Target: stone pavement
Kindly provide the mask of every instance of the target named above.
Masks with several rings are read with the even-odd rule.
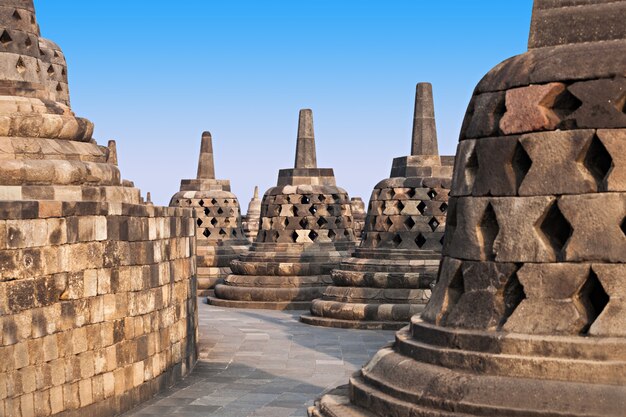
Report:
[[[305,417],[307,407],[325,391],[346,383],[349,376],[367,362],[375,352],[394,338],[394,331],[380,331],[348,330],[310,326],[297,322],[301,312],[225,309],[207,305],[199,299],[200,349],[200,360],[191,375],[171,389],[138,408],[124,415],[125,417],[162,416],[196,417],[205,416],[228,417],[264,416],[279,417]]]

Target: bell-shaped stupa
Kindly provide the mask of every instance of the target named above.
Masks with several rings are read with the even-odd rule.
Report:
[[[330,272],[354,249],[355,239],[352,224],[350,199],[346,191],[336,186],[333,169],[317,168],[312,110],[301,110],[299,121],[295,168],[280,170],[278,178],[278,185],[264,193],[261,210],[261,226],[255,242],[249,252],[231,263],[232,273],[223,284],[216,286],[215,297],[209,297],[209,304],[231,307],[276,309],[309,309],[312,300],[321,296],[326,287],[331,283]]]
[[[413,318],[410,327],[398,333],[395,346],[382,349],[350,382],[349,397],[334,395],[324,396],[312,416],[555,416],[616,417],[626,415],[626,185],[623,162],[626,139],[626,24],[626,1],[574,0],[535,0],[528,52],[500,64],[478,84],[466,116],[455,166],[442,265],[432,297],[422,316]]]
[[[417,85],[411,155],[394,159],[390,177],[378,183],[373,190],[369,206],[363,240],[352,257],[344,260],[332,274],[334,284],[327,288],[322,298],[313,301],[310,315],[301,316],[301,321],[310,324],[345,328],[398,329],[407,325],[412,316],[423,311],[431,292],[431,285],[436,280],[442,248],[452,171],[452,157],[439,157],[431,84],[421,83]]]
[[[230,180],[215,179],[214,157],[213,152],[212,137],[209,132],[203,132],[197,174],[197,179],[185,179],[181,181],[180,191],[173,196],[170,202],[171,207],[193,208],[196,213],[196,252],[198,287],[198,295],[207,295],[214,287],[231,273],[229,263],[239,255],[247,251],[249,244],[243,231],[239,202],[236,196],[231,191]]]
[[[259,193],[258,186],[255,186],[253,197],[249,203],[246,215],[242,218],[244,232],[247,238],[252,242],[254,242],[258,233],[260,225],[261,205],[261,201],[259,197]]]

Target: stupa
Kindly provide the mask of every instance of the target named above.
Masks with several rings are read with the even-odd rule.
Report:
[[[41,37],[33,0],[0,0],[0,416],[118,416],[187,375],[196,363],[197,313],[192,211],[145,205],[132,182],[120,179],[115,142],[100,147],[92,137],[93,123],[75,116],[70,106],[66,60],[59,46]]]
[[[342,258],[348,256],[354,248],[355,239],[353,230],[350,200],[346,191],[336,186],[333,169],[317,168],[312,110],[300,110],[295,168],[279,170],[277,186],[268,190],[263,197],[261,212],[261,226],[256,239],[249,252],[230,263],[233,274],[226,278],[225,283],[215,287],[215,297],[208,297],[209,304],[230,307],[276,309],[309,309],[312,300],[321,296],[325,288],[331,283],[330,273],[339,263]]]
[[[258,233],[260,225],[261,205],[261,201],[259,197],[259,190],[257,185],[254,190],[253,197],[249,203],[246,215],[243,219],[243,226],[244,232],[247,238],[252,242],[254,242]]]
[[[499,64],[477,86],[465,119],[454,172],[442,266],[431,300],[421,317],[414,316],[410,327],[398,333],[394,347],[384,348],[350,381],[349,398],[340,394],[325,396],[311,414],[315,416],[604,416],[624,416],[626,408],[626,262],[624,154],[626,139],[626,24],[626,1],[570,0],[535,0],[528,52]]]
[[[237,198],[231,191],[230,180],[215,179],[214,159],[212,141],[212,135],[208,132],[203,132],[197,174],[197,179],[185,179],[181,181],[180,191],[171,198],[170,207],[178,207],[193,208],[196,213],[196,253],[198,288],[198,294],[202,296],[208,295],[214,288],[216,284],[222,282],[231,272],[229,265],[231,261],[247,251],[249,242],[246,238],[243,230],[239,202]]]
[[[353,218],[353,227],[355,235],[357,242],[360,242],[362,239],[365,226],[366,212],[365,208],[365,204],[361,197],[351,197],[351,207]]]
[[[322,298],[313,301],[310,315],[301,316],[301,321],[310,324],[335,327],[377,329],[399,329],[407,325],[412,316],[423,311],[437,276],[442,247],[452,170],[452,159],[439,157],[431,84],[421,83],[417,85],[411,155],[394,159],[390,178],[381,181],[374,188],[370,201],[363,240],[352,257],[343,260],[338,268],[332,272],[333,284],[327,288]]]

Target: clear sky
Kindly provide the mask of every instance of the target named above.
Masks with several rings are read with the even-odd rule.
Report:
[[[61,45],[68,59],[72,106],[77,115],[91,119],[96,125],[95,137],[101,145],[116,138],[122,176],[133,181],[144,193],[151,190],[155,203],[166,204],[179,187],[180,178],[195,178],[201,133],[208,129],[213,135],[217,178],[229,179],[245,211],[255,185],[259,185],[262,193],[276,183],[278,169],[293,167],[298,109],[314,109],[318,167],[334,167],[338,185],[368,201],[373,185],[389,176],[392,158],[409,154],[415,83],[425,81],[433,83],[441,154],[454,154],[463,116],[475,85],[485,73],[502,60],[526,51],[532,0],[297,0],[193,0],[179,1],[109,0],[105,1],[35,0],[42,34]]]

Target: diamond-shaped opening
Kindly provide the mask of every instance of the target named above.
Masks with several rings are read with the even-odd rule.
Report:
[[[317,209],[315,206],[311,206],[309,209],[309,212],[314,215],[316,214],[318,210]]]
[[[332,197],[335,202],[339,202],[341,201],[341,197],[337,194],[332,194]]]
[[[329,230],[328,235],[329,239],[334,240],[336,236],[336,234],[333,229]]]
[[[439,226],[440,224],[440,223],[437,219],[433,217],[428,223],[432,231],[435,232]]]
[[[285,218],[285,219],[284,223],[286,227],[287,226],[290,224],[289,218]]]
[[[225,230],[221,228],[219,232],[220,236],[226,236],[227,234]]]
[[[558,203],[554,202],[549,208],[541,221],[540,228],[548,243],[552,248],[558,260],[562,259],[563,250],[572,234],[573,230],[571,226],[558,207]]]
[[[5,45],[13,41],[8,31],[4,30],[2,34],[1,36],[0,34],[0,42]]]
[[[208,228],[203,231],[203,235],[208,238],[211,234],[211,233]]]
[[[605,186],[604,184],[607,177],[613,166],[613,159],[597,135],[594,135],[588,148],[583,163],[585,167],[591,174],[596,182],[599,191],[604,190]]]
[[[237,237],[237,233],[236,229],[232,229],[232,235],[233,237]]]
[[[56,89],[57,92],[61,92],[63,91],[63,87],[62,87],[61,83],[58,83]]]
[[[448,204],[444,202],[444,203],[441,204],[439,208],[442,213],[446,213],[449,206]]]
[[[341,217],[337,217],[335,221],[335,225],[340,226],[342,223],[342,219]]]
[[[310,204],[311,201],[309,197],[305,195],[303,195],[301,199],[301,203],[304,204]]]
[[[492,261],[495,260],[496,255],[493,246],[496,238],[499,233],[499,226],[495,212],[490,202],[487,206],[479,224],[478,224],[476,232],[482,253],[484,259]]]
[[[314,241],[319,237],[318,233],[313,230],[311,230],[308,235],[311,240]]]
[[[598,318],[609,302],[610,298],[603,287],[595,272],[591,269],[587,280],[580,289],[578,296],[587,311],[588,319],[587,325],[585,327],[582,331],[582,333],[587,333],[594,321]]]
[[[404,223],[406,226],[408,230],[410,230],[414,227],[416,223],[413,219],[412,217],[408,217],[405,221]]]
[[[192,204],[192,200],[189,199],[186,201],[187,205],[191,206]]]
[[[427,241],[427,239],[420,233],[415,240],[415,242],[420,249],[424,246]]]
[[[202,219],[198,218],[196,222],[199,228],[203,223]]]
[[[298,237],[298,233],[295,231],[291,234],[291,238],[293,242],[297,242]]]
[[[447,291],[447,301],[446,315],[451,312],[454,307],[459,301],[465,292],[464,280],[461,268],[459,268],[456,272],[449,285]]]
[[[443,246],[445,242],[445,235],[440,239],[439,243]]]
[[[271,238],[273,242],[277,242],[280,236],[280,233],[277,231],[273,231],[272,234],[272,238]]]
[[[318,201],[322,203],[324,203],[326,198],[325,195],[321,194],[319,195],[318,196]]]
[[[28,35],[25,41],[25,45],[29,48],[31,47],[33,43],[30,37]],[[62,73],[65,77],[66,73],[66,72],[63,68]]]
[[[396,189],[391,188],[390,191],[389,197],[390,199],[394,199],[395,195],[396,195],[395,190]]]
[[[422,201],[420,201],[420,202],[417,206],[418,211],[423,215],[424,215],[427,208],[427,205]]]
[[[582,101],[580,100],[566,89],[555,99],[551,106],[551,110],[561,119],[564,119],[571,114],[577,110],[582,106]],[[568,120],[563,123],[558,127],[564,128],[573,129],[577,127],[574,120]]]
[[[223,209],[220,207],[219,209],[218,207],[217,213],[221,215],[222,214],[224,213]]]
[[[26,70],[26,66],[21,56],[16,63],[16,68],[19,74],[23,74]]]
[[[22,18],[18,11],[16,10],[15,10],[12,16],[15,20],[22,20]]]
[[[321,217],[320,217],[317,222],[317,223],[320,228],[328,224],[327,220],[325,218]]]
[[[396,234],[392,240],[396,248],[397,247],[403,242],[401,241],[403,241],[400,235],[398,234]]]
[[[515,176],[517,189],[519,188],[530,169],[532,164],[532,161],[520,142],[518,142],[514,151],[512,161],[512,165],[513,171]]]
[[[206,208],[204,209],[204,213],[207,217],[210,213],[210,212],[209,208]]]
[[[398,201],[397,205],[399,213],[400,211],[401,213],[403,209],[404,211],[405,206],[403,202],[402,204],[402,201]]]
[[[308,218],[302,218],[299,223],[302,229],[307,229],[309,227],[309,223],[307,219]]]
[[[500,324],[500,327],[504,325],[508,319],[526,297],[523,285],[520,283],[517,272],[510,277],[505,285],[503,292],[504,300],[504,314]]]
[[[411,199],[413,199],[415,197],[416,193],[416,189],[414,188],[410,188],[408,192],[407,191],[407,196]]]
[[[438,194],[434,189],[430,189],[427,194],[431,200],[436,198],[438,195]]]
[[[225,204],[229,204],[230,203],[228,199],[227,201],[225,198],[224,203]]]
[[[350,234],[349,230],[345,229],[344,232],[344,236],[349,238],[350,236]]]
[[[218,223],[217,219],[216,218],[212,218],[210,222],[213,227],[215,227]]]
[[[199,202],[199,205],[202,207],[204,207],[205,204],[204,200],[201,199]]]
[[[217,200],[213,198],[211,201],[212,206],[213,205],[216,205],[217,204]]]
[[[393,222],[390,217],[387,217],[385,223],[387,227],[387,231],[393,224]]]
[[[53,65],[50,65],[47,71],[47,73],[51,76],[55,73],[55,69],[54,69]]]

